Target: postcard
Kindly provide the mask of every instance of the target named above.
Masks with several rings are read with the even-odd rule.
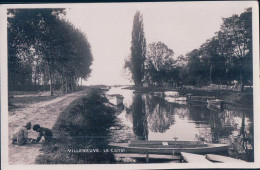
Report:
[[[230,1],[192,2],[154,2],[51,4],[23,4],[1,5],[1,45],[1,162],[3,170],[22,169],[147,169],[215,168],[260,168],[259,159],[259,104],[259,28],[258,3],[254,1]]]

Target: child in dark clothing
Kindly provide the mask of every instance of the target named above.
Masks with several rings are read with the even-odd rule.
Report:
[[[42,127],[38,124],[37,124],[33,126],[33,130],[37,132],[38,132],[38,136],[36,140],[35,139],[32,141],[38,143],[41,139],[43,136],[45,140],[45,142],[48,142],[52,139],[53,135],[51,130],[47,128]]]

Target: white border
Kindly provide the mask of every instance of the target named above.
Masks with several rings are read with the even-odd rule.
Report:
[[[7,15],[6,17],[7,8],[65,8],[72,7],[83,4],[32,4],[20,5],[1,5],[0,8],[0,38],[1,72],[1,127],[2,131],[1,136],[1,152],[2,166],[3,170],[26,169],[40,170],[47,169],[53,169],[57,170],[62,169],[89,169],[142,169],[174,169],[181,168],[185,169],[190,168],[254,168],[260,168],[259,151],[260,135],[258,129],[260,129],[259,118],[260,105],[259,104],[260,84],[259,77],[260,79],[259,70],[259,16],[258,1],[231,1],[231,3],[245,3],[252,6],[253,16],[253,49],[254,83],[254,122],[255,154],[255,163],[239,163],[234,164],[230,163],[216,164],[202,164],[198,163],[196,164],[186,163],[180,164],[176,163],[158,164],[110,164],[68,165],[9,165],[8,162],[8,109],[7,96],[8,92],[7,85],[7,30],[6,26],[7,24]],[[167,6],[167,3],[184,3],[182,2],[154,2],[157,3],[163,3]],[[184,2],[187,3],[202,3],[206,4],[209,3],[213,3],[212,2]],[[134,5],[138,7],[140,3],[127,3],[130,5]],[[87,5],[95,5],[93,2]],[[109,5],[115,5],[118,3],[108,4]],[[227,3],[222,1],[221,1],[217,3]],[[153,4],[152,2],[145,4]]]

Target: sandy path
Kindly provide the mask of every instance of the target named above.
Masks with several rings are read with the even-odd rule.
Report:
[[[81,91],[75,93],[64,95],[48,101],[44,101],[32,104],[24,108],[20,108],[9,111],[9,164],[34,164],[37,156],[41,153],[40,148],[41,150],[41,144],[30,144],[22,146],[12,145],[11,142],[11,135],[15,128],[22,125],[28,123],[26,122],[31,121],[32,125],[39,124],[44,127],[52,129],[57,119],[61,112],[65,110],[70,103],[77,98],[81,96],[86,95],[87,91]],[[31,129],[29,132],[29,137],[36,138],[37,134]]]

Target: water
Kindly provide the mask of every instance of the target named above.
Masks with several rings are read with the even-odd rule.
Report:
[[[120,94],[124,96],[124,102],[125,108],[117,117],[119,126],[121,126],[120,130],[113,131],[112,142],[125,142],[136,139],[145,140],[164,140],[197,141],[199,140],[211,143],[226,143],[230,144],[230,148],[228,152],[228,156],[241,159],[248,161],[253,161],[253,110],[231,107],[225,105],[223,110],[216,108],[210,108],[205,104],[193,104],[191,105],[185,101],[173,101],[159,95],[143,93],[133,93],[132,90],[118,88],[112,88],[106,93],[111,94]]]

